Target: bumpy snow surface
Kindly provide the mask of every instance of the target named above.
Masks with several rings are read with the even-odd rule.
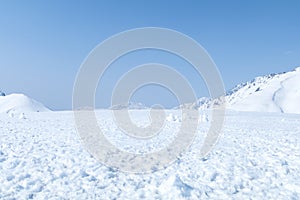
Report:
[[[25,112],[43,112],[48,111],[50,110],[40,103],[32,99],[31,99],[23,94],[9,94],[11,95],[4,96],[0,96],[0,113],[11,113],[11,115],[18,114]]]
[[[199,152],[209,124],[209,120],[202,120],[191,148],[175,162],[164,170],[146,174],[135,174],[125,173],[104,165],[96,160],[84,149],[76,132],[72,112],[49,112],[45,113],[27,113],[25,118],[10,117],[6,114],[0,114],[0,199],[300,199],[300,115],[247,113],[231,112],[227,113],[224,128],[218,143],[210,154],[204,158],[199,157]],[[110,121],[110,111],[97,111],[99,122],[105,124],[105,130],[113,134],[115,130]],[[145,115],[144,111],[134,111],[133,115],[138,119],[143,119],[140,115]],[[169,128],[171,129],[181,122],[172,117],[168,121],[175,124]],[[141,124],[149,122],[140,121]]]

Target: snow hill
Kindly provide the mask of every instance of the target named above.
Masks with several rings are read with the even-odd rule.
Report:
[[[9,94],[11,95],[4,96],[0,96],[0,113],[15,113],[34,112],[41,112],[50,111],[50,110],[40,103],[22,94]]]
[[[225,98],[227,110],[228,109],[239,111],[273,112],[286,113],[293,113],[300,114],[300,67],[295,69],[295,70],[278,74],[272,74],[265,76],[258,77],[251,81],[238,85],[226,94]],[[213,107],[213,105],[220,104],[220,100],[216,99],[212,100],[208,98],[204,97],[199,99],[196,103],[183,105],[181,106],[198,109],[209,109]]]
[[[229,105],[229,107],[235,110],[250,111],[272,112],[291,113],[296,113],[300,114],[300,67],[293,71],[285,73],[277,74],[273,74],[266,76],[257,78],[252,81],[247,83],[243,85],[238,86],[234,89],[231,92],[227,97],[227,101]]]

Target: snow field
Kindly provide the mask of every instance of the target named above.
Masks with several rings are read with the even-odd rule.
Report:
[[[197,135],[190,149],[174,163],[164,170],[142,175],[124,173],[96,161],[82,146],[74,125],[72,112],[49,112],[45,113],[25,113],[26,118],[10,117],[6,114],[0,114],[0,199],[113,199],[215,199],[300,199],[300,149],[299,145],[300,133],[300,116],[297,115],[237,112],[228,112],[226,116],[226,122],[218,143],[211,153],[205,158],[199,157],[199,152],[210,123],[204,121],[199,124]],[[107,134],[116,132],[109,120],[110,111],[97,111],[99,123],[106,127]],[[132,114],[138,119],[144,119],[140,116],[143,111]],[[181,122],[172,121],[173,126]],[[172,116],[178,116],[174,112]],[[154,147],[160,146],[155,143]]]

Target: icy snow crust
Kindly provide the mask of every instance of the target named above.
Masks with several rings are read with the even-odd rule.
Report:
[[[72,112],[56,112],[34,113],[26,113],[26,118],[12,118],[4,113],[0,115],[0,199],[141,199],[296,199],[300,199],[300,149],[299,145],[300,133],[300,115],[241,112],[227,112],[226,117],[226,122],[218,143],[212,152],[205,158],[199,157],[200,148],[210,123],[209,119],[200,121],[196,137],[190,149],[174,163],[164,170],[142,175],[123,173],[99,163],[83,148],[76,132]],[[112,124],[111,111],[99,110],[97,114],[99,122],[110,135],[118,132]],[[168,126],[171,132],[179,126],[180,121],[176,111],[169,111],[171,116],[167,122],[172,124]],[[131,111],[137,123],[141,125],[149,123],[145,118],[145,111]],[[122,143],[119,136],[116,140]]]

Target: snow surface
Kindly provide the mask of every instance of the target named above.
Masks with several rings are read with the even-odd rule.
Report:
[[[43,112],[50,111],[50,110],[40,103],[32,99],[31,99],[23,94],[9,94],[11,95],[4,96],[0,96],[0,113],[6,113],[10,115],[12,117],[18,114],[18,115],[29,112]]]
[[[239,111],[273,112],[290,113],[300,114],[300,67],[292,71],[284,73],[278,74],[271,74],[266,76],[258,77],[251,81],[246,83],[240,84],[230,91],[229,91],[225,97],[225,101],[228,109]],[[204,97],[199,99],[196,103],[192,104],[182,105],[182,107],[187,107],[199,109],[208,109],[212,108],[216,104],[222,103],[217,99],[212,100]]]
[[[200,149],[210,122],[205,120],[201,122],[195,139],[190,149],[174,163],[164,170],[146,174],[128,174],[106,166],[95,160],[82,146],[76,131],[72,112],[61,112],[27,113],[25,118],[12,118],[5,114],[0,114],[0,199],[300,199],[300,115],[268,113],[236,112],[231,111],[226,113],[226,122],[218,143],[211,153],[203,159],[199,155]],[[117,132],[112,124],[111,111],[102,110],[96,112],[99,122],[109,134],[113,134]],[[174,132],[181,122],[176,122],[177,115],[175,110],[169,112],[172,125],[168,126],[170,131]],[[132,115],[140,124],[148,123],[145,116],[145,111],[133,111]],[[117,141],[122,142],[119,137]]]

